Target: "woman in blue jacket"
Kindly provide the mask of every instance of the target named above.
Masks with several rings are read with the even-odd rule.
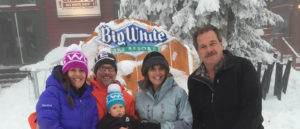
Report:
[[[187,93],[182,88],[178,86],[174,79],[169,72],[170,69],[167,61],[161,53],[157,52],[150,52],[145,58],[143,62],[141,72],[145,79],[139,82],[139,86],[140,88],[135,98],[136,110],[139,116],[139,118],[146,121],[141,126],[142,129],[192,129],[192,114],[190,105],[188,99]]]
[[[97,111],[96,102],[93,96],[91,95],[92,87],[87,84],[86,81],[88,73],[87,63],[87,59],[81,51],[79,46],[74,44],[67,48],[67,52],[63,59],[63,66],[58,66],[54,67],[52,73],[48,78],[46,82],[46,90],[42,93],[36,106],[37,116],[37,121],[40,129],[95,129],[98,121],[98,115]]]

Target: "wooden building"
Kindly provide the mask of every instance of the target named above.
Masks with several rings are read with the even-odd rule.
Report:
[[[269,9],[277,14],[279,14],[284,20],[284,22],[277,25],[271,28],[265,28],[265,34],[263,37],[266,39],[281,53],[280,58],[285,64],[288,59],[292,59],[292,65],[296,70],[300,70],[300,24],[299,26],[300,20],[300,0],[274,0],[272,1],[267,4]]]
[[[83,34],[90,34],[94,31],[93,29],[101,22],[107,22],[117,18],[117,12],[119,4],[119,0],[0,0],[0,65],[21,65],[34,63],[43,59],[43,58],[50,50],[59,46],[61,41],[65,37],[72,37],[65,40],[66,44],[77,43],[87,38],[85,37],[75,38]]]

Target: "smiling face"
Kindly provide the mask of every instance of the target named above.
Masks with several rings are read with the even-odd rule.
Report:
[[[160,65],[155,65],[151,67],[150,67],[148,71],[148,77],[154,88],[156,88],[160,87],[160,86],[164,81],[166,78],[167,72],[166,74],[166,69]]]
[[[85,71],[79,68],[70,68],[67,73],[72,85],[73,86],[77,89],[81,88],[85,82],[86,80],[86,75]]]
[[[209,31],[204,33],[197,36],[197,42],[198,46],[197,51],[198,54],[200,59],[204,62],[205,66],[209,66],[210,65],[215,66],[221,59],[223,55],[223,47],[222,42],[219,41],[216,34],[213,30],[209,30]]]
[[[116,75],[116,71],[114,67],[110,64],[104,64],[102,65],[98,68],[96,72],[97,72],[96,75],[97,79],[105,86],[107,86],[113,82],[115,81]]]
[[[110,107],[109,112],[111,115],[111,116],[116,117],[121,117],[125,115],[125,108],[123,104],[114,104],[114,105]]]

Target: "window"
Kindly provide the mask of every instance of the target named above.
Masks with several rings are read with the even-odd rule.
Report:
[[[10,7],[10,0],[1,0],[0,3],[0,8]]]
[[[271,6],[278,6],[282,5],[290,3],[289,2],[289,0],[274,0],[271,2]]]
[[[36,0],[14,0],[16,6],[18,7],[31,6],[36,6]]]
[[[8,8],[23,7],[28,7],[37,6],[37,0],[0,0],[0,8]],[[13,4],[13,5],[10,4],[14,3]]]
[[[300,63],[300,57],[296,57],[296,62],[297,64]]]

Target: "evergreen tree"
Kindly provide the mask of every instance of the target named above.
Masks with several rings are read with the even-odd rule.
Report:
[[[223,30],[223,36],[224,34],[223,42],[226,48],[235,54],[249,59],[255,62],[257,61],[261,61],[265,62],[270,61],[269,56],[274,49],[270,44],[260,37],[263,33],[262,28],[268,25],[274,25],[278,22],[283,20],[280,16],[270,11],[266,8],[266,2],[263,0],[121,0],[119,14],[119,18],[135,18],[148,20],[164,27],[176,37],[179,39],[181,43],[186,44],[193,49],[193,40],[192,35],[196,27],[202,26],[206,24],[211,24]]]

